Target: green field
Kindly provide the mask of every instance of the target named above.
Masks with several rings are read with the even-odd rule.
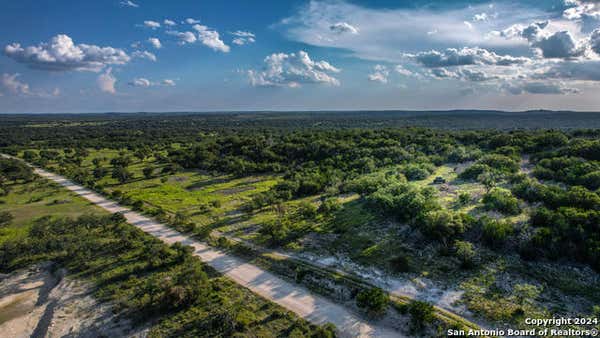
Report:
[[[104,211],[56,184],[42,179],[39,179],[31,183],[19,184],[13,184],[9,186],[10,191],[7,196],[0,197],[0,211],[5,211],[10,212],[14,219],[8,226],[0,228],[0,243],[7,240],[21,238],[27,235],[28,230],[34,220],[45,216],[62,217],[78,217],[85,214],[100,215],[105,213]]]

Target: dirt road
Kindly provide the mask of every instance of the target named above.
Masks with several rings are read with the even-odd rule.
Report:
[[[117,204],[92,191],[74,183],[58,175],[36,168],[35,172],[39,175],[61,185],[111,213],[122,212],[129,223],[169,244],[177,242],[194,247],[194,255],[231,279],[261,296],[276,303],[315,324],[333,323],[338,329],[341,336],[346,337],[404,337],[399,332],[375,323],[369,322],[349,309],[313,293],[301,286],[289,282],[275,275],[256,266],[207,245],[140,214]]]

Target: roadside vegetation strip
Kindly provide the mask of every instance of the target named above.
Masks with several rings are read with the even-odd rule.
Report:
[[[353,274],[343,270],[329,267],[290,255],[280,253],[276,251],[264,249],[251,244],[238,238],[227,236],[219,233],[215,236],[218,244],[218,238],[224,238],[243,248],[244,253],[250,251],[264,259],[281,262],[293,263],[303,268],[312,270],[324,275],[333,280],[338,280],[342,279],[348,284],[364,290],[375,288],[376,286]],[[433,305],[434,313],[435,317],[440,320],[449,325],[459,325],[467,329],[480,330],[480,326],[449,310]],[[391,302],[400,305],[406,305],[411,303],[415,299],[406,295],[397,294],[388,291]]]
[[[101,196],[60,176],[35,167],[36,174],[59,184],[112,213],[122,213],[129,223],[167,243],[174,243],[179,242],[193,247],[195,256],[244,287],[294,312],[300,316],[316,324],[324,324],[328,322],[334,324],[343,336],[399,337],[403,336],[397,331],[366,322],[346,308],[322,297],[314,295],[306,289],[290,283],[272,274],[244,261],[203,244],[164,225],[152,220]]]

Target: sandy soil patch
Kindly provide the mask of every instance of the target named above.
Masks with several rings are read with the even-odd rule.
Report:
[[[146,337],[146,329],[134,329],[130,322],[113,313],[110,304],[100,303],[91,296],[93,290],[89,284],[66,277],[63,269],[56,270],[52,263],[44,263],[0,277],[0,335],[7,337],[123,337]]]

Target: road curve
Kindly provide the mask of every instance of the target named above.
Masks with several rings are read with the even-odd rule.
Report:
[[[63,177],[35,167],[35,173],[45,178],[60,184],[69,190],[111,213],[122,212],[128,222],[147,233],[169,244],[178,242],[194,247],[194,255],[224,275],[255,293],[295,313],[301,317],[315,324],[333,323],[342,337],[405,337],[402,334],[391,328],[368,322],[347,308],[334,302],[313,293],[301,286],[289,282],[273,274],[243,260],[211,247],[205,244],[127,208],[121,206],[117,203],[106,198]]]

